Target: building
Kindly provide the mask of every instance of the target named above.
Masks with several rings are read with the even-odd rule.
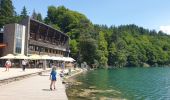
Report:
[[[0,56],[4,55],[2,54],[3,50],[3,48],[7,47],[5,46],[7,45],[3,43],[3,36],[4,30],[2,29],[0,29]]]
[[[70,53],[69,46],[69,37],[64,33],[60,31],[55,29],[48,25],[38,21],[30,18],[31,17],[28,17],[21,22],[22,23],[16,24],[9,24],[4,27],[3,39],[0,39],[1,40],[3,40],[4,46],[4,47],[2,50],[1,56],[3,56],[7,54],[24,54],[28,56],[34,54],[43,55],[58,56],[65,57],[69,56],[69,51]],[[0,33],[0,37],[2,37],[1,35]]]
[[[3,55],[10,54],[24,54],[24,50],[25,46],[24,48],[25,42],[25,26],[18,24],[14,23],[16,24],[9,24],[5,25],[4,29],[3,38],[3,43],[7,44],[6,45],[5,49],[4,47],[3,50]]]

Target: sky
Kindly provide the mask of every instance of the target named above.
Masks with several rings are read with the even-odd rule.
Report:
[[[94,24],[104,24],[108,26],[114,25],[116,26],[130,24],[135,24],[151,30],[154,29],[158,31],[161,30],[166,33],[170,34],[170,0],[12,0],[15,8],[15,10],[19,15],[24,5],[26,7],[29,15],[31,15],[34,9],[36,10],[34,11],[41,13],[44,19],[45,16],[46,18],[48,7],[52,5],[57,7],[63,5],[67,8],[71,10],[77,11],[87,16],[88,19]]]

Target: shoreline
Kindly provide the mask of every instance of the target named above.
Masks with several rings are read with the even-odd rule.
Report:
[[[71,74],[66,76],[66,77],[63,78],[68,79],[73,77],[82,73],[85,72],[86,70],[83,70],[82,68],[77,68],[77,69],[75,69],[74,71],[71,72]],[[74,72],[74,71],[77,71],[77,72]],[[72,73],[73,72],[73,73]]]
[[[66,88],[68,87],[66,85],[70,84],[68,83],[73,83],[75,81],[73,81],[75,76],[76,76],[83,73],[84,72],[88,71],[86,70],[81,68],[78,68],[74,69],[73,72],[72,70],[70,75],[63,76],[65,77],[61,78],[64,79],[62,81],[63,85],[64,83]]]
[[[81,68],[77,68],[72,71],[71,72],[71,73],[67,75],[62,78],[62,84],[63,84],[65,88],[65,92],[67,96],[67,98],[69,98],[69,94],[68,94],[67,90],[69,87],[70,86],[74,84],[76,84],[75,76],[76,77],[78,75],[83,74],[81,73],[88,71],[86,70]]]

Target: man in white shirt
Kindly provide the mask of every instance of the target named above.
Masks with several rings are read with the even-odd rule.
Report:
[[[22,60],[22,68],[24,72],[27,64],[27,61],[25,60],[26,59]]]

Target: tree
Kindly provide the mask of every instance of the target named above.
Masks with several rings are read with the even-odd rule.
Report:
[[[88,35],[82,35],[80,38],[79,42],[80,52],[82,58],[80,58],[81,60],[87,62],[88,65],[92,66],[92,64],[96,63],[94,62],[96,58],[96,54],[97,44],[95,40],[93,39]]]
[[[117,50],[116,49],[116,45],[114,43],[113,41],[108,49],[109,50],[108,61],[109,66],[110,65],[114,65],[115,60],[114,62],[114,56]]]
[[[113,56],[114,63],[113,66],[118,67],[122,67],[126,66],[127,62],[127,57],[125,51],[121,50],[122,51],[117,51]]]
[[[34,8],[31,18],[37,20],[37,14],[35,10]]]
[[[75,58],[79,57],[78,56],[78,50],[79,52],[78,47],[78,43],[75,39],[71,40],[70,40],[69,44],[70,43],[71,56]]]
[[[33,9],[32,18],[41,22],[43,22],[42,16],[41,13],[36,13],[35,9],[34,11]]]
[[[66,33],[71,31],[72,29],[79,28],[80,24],[78,23],[86,23],[86,25],[88,25],[87,23],[90,23],[88,19],[84,15],[79,13],[75,11],[70,10],[64,7],[65,6],[60,6],[56,8],[57,7],[51,6],[48,7],[47,17],[45,18],[45,22],[49,24],[49,23],[52,24],[57,24],[60,28],[62,31]]]
[[[12,4],[12,1],[10,0],[1,0],[0,3],[0,28],[1,28],[6,24],[11,23],[16,21],[14,14],[15,14],[14,8]]]
[[[42,17],[41,13],[38,13],[37,16],[37,21],[38,19],[41,23],[43,21],[42,18]]]
[[[98,55],[99,59],[99,62],[101,66],[107,67],[108,55],[107,45],[108,46],[106,39],[105,41],[105,37],[104,34],[101,30],[99,33],[98,46],[98,53],[99,57]]]
[[[23,19],[27,17],[28,16],[27,13],[26,7],[24,6],[21,12],[21,16],[20,14],[21,18],[22,19]]]
[[[1,0],[0,3],[0,16],[11,17],[13,16],[15,11],[14,10],[14,6],[13,8],[12,1],[10,0]]]

